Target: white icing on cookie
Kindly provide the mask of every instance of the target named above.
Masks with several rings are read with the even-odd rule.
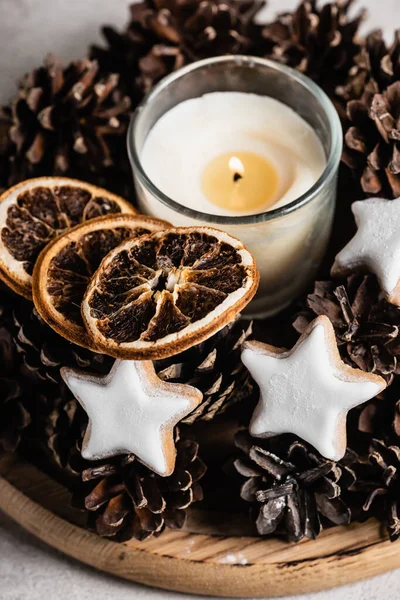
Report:
[[[155,472],[163,476],[168,476],[173,472],[175,464],[175,446],[173,436],[174,426],[197,407],[203,398],[201,392],[192,386],[162,382],[157,376],[152,361],[116,361],[108,376],[97,376],[73,369],[64,368],[60,371],[65,382],[89,416],[89,422],[83,442],[82,455],[85,459],[94,460],[131,452],[144,464]]]
[[[390,297],[398,284],[400,276],[400,198],[393,200],[387,200],[379,198],[372,198],[361,201],[353,202],[352,209],[358,229],[356,234],[344,248],[337,255],[332,270],[332,275],[338,275],[354,271],[361,267],[366,268],[376,274],[382,289],[389,300],[394,301]]]
[[[291,351],[285,351],[257,342],[247,342],[242,353],[242,360],[260,388],[260,400],[254,412],[250,426],[250,434],[256,437],[265,437],[285,433],[293,433],[310,443],[327,459],[338,460],[343,457],[346,447],[346,419],[348,410],[376,396],[386,385],[382,378],[347,366],[340,359],[335,340],[333,328],[328,318],[323,316],[316,318]]]

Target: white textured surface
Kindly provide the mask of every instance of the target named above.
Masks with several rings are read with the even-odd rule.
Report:
[[[0,100],[4,102],[12,93],[15,78],[39,63],[46,53],[55,52],[65,58],[76,58],[82,55],[89,40],[98,40],[98,26],[105,22],[112,22],[121,27],[126,19],[128,0],[0,0],[0,37],[2,48],[0,55]],[[66,558],[40,543],[4,517],[0,515],[0,600],[41,600],[45,597],[51,600],[133,600],[178,600],[187,596],[149,589],[104,575]],[[299,600],[399,600],[400,570],[367,581],[326,592],[299,597]],[[360,4],[367,5],[370,9],[369,27],[385,27],[389,33],[400,23],[400,0],[360,0]],[[269,0],[270,10],[294,7],[296,0]]]

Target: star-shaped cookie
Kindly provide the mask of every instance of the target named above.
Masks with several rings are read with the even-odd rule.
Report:
[[[399,306],[400,305],[400,198],[393,200],[387,200],[379,198],[372,198],[361,201],[353,202],[352,209],[358,229],[355,235],[345,247],[337,254],[332,270],[332,276],[346,275],[359,269],[368,270],[375,274],[388,301]]]
[[[345,365],[340,358],[336,343],[334,329],[329,319],[325,316],[320,316],[313,321],[294,347],[289,351],[257,342],[245,342],[242,354],[242,360],[259,386],[260,390],[260,398],[250,423],[250,434],[256,437],[269,437],[277,434],[292,433],[313,445],[327,459],[338,460],[346,453],[346,417],[349,410],[375,396],[387,386],[381,377]]]
[[[176,453],[173,435],[174,426],[197,407],[202,400],[202,392],[188,385],[168,383],[161,381],[156,374],[152,361],[117,361],[107,376],[97,376],[69,368],[62,368],[61,373],[65,382],[88,415],[89,421],[83,442],[82,456],[89,460],[94,460],[131,452],[144,464],[153,471],[163,476],[169,476],[174,470]]]

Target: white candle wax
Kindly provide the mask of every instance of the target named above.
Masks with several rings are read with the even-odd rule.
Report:
[[[289,107],[270,97],[238,92],[216,92],[182,102],[162,116],[150,132],[143,147],[141,157],[143,168],[156,186],[168,196],[180,204],[201,212],[229,216],[242,216],[266,211],[269,206],[261,207],[254,211],[232,211],[212,204],[202,191],[201,181],[203,172],[208,163],[217,156],[231,152],[253,152],[269,160],[277,170],[279,181],[273,209],[295,200],[310,188],[320,176],[326,164],[325,155],[320,141],[313,129]]]
[[[150,131],[141,152],[141,160],[144,171],[157,188],[176,202],[191,209],[212,215],[241,217],[281,207],[293,201],[309,190],[322,174],[326,164],[326,158],[320,140],[310,125],[290,108],[270,97],[238,92],[216,92],[182,102],[162,116]],[[255,257],[261,278],[259,292],[249,309],[261,316],[276,312],[287,304],[298,294],[321,259],[329,234],[332,212],[328,198],[322,198],[317,207],[315,201],[282,218],[250,224],[215,225],[242,240]],[[254,153],[266,159],[277,170],[278,184],[273,200],[256,209],[235,211],[213,204],[203,191],[202,176],[207,165],[218,156],[235,152]],[[137,182],[140,207],[143,212],[168,220],[175,225],[210,224],[206,217],[201,221],[174,210],[162,203]]]

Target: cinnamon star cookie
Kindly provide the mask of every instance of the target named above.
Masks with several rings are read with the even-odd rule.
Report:
[[[69,368],[61,368],[61,374],[66,384],[87,413],[89,418],[89,423],[83,440],[82,453],[83,458],[90,460],[102,459],[121,454],[132,453],[147,467],[161,476],[168,476],[172,474],[175,464],[176,451],[173,436],[173,431],[178,422],[193,411],[202,400],[202,392],[189,385],[162,382],[156,375],[152,361],[117,361],[107,376],[98,376]]]
[[[311,444],[325,457],[332,460],[338,460],[344,456],[346,448],[346,418],[349,410],[377,395],[387,386],[384,379],[376,375],[358,370],[344,364],[339,355],[332,324],[326,316],[319,316],[311,324],[292,349],[288,351],[255,341],[245,342],[242,354],[242,361],[248,369],[260,388],[260,400],[254,412],[250,425],[250,434],[256,437],[270,437],[278,434],[293,433]]]
[[[400,198],[393,200],[387,200],[380,198],[372,198],[352,203],[352,209],[358,229],[356,234],[350,241],[337,255],[331,271],[333,276],[345,275],[360,270],[369,270],[377,276],[379,283],[388,301],[400,307]]]

